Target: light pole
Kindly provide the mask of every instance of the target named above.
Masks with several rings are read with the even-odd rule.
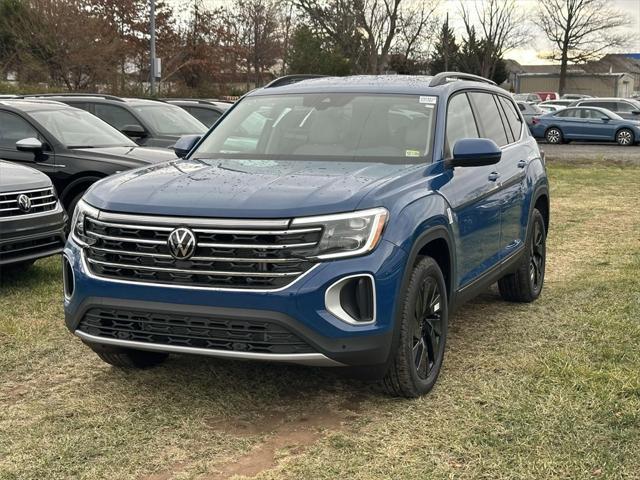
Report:
[[[156,93],[156,43],[155,20],[155,0],[150,0],[150,93],[153,97]]]

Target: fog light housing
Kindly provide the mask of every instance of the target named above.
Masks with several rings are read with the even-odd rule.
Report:
[[[343,278],[331,285],[327,290],[325,296],[325,306],[328,311],[340,320],[353,325],[364,325],[374,323],[376,319],[376,303],[375,284],[373,276],[368,274],[359,274]]]

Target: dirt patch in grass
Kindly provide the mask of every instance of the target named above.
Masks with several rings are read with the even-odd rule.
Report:
[[[434,392],[423,398],[411,401],[387,398],[365,384],[342,378],[329,370],[172,356],[164,366],[146,371],[119,371],[104,364],[64,328],[61,304],[60,265],[58,259],[39,261],[28,275],[3,280],[0,301],[0,479],[119,479],[174,480],[238,477],[314,479],[429,478],[640,478],[640,323],[640,168],[551,166],[552,218],[549,239],[548,283],[540,300],[530,306],[504,303],[493,288],[460,310],[452,321],[443,373]]]

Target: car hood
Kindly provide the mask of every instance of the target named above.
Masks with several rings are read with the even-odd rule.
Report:
[[[148,164],[158,163],[178,159],[173,151],[164,148],[160,148],[133,146],[124,146],[122,147],[112,147],[82,148],[74,149],[73,152],[77,152],[84,158],[88,157],[99,160],[119,163],[130,168],[139,167]]]
[[[354,162],[244,160],[193,160],[187,159],[142,168],[107,178],[95,184],[84,199],[94,206],[108,211],[163,215],[248,218],[282,218],[354,210],[365,195],[378,186],[397,176],[402,170],[415,169],[415,165]]]
[[[0,160],[0,192],[8,192],[20,190],[27,190],[41,188],[45,188],[51,185],[49,178],[44,174],[39,171],[32,168]]]

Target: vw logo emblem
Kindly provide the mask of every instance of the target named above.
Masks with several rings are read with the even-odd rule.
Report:
[[[168,238],[167,243],[170,253],[175,259],[182,260],[187,260],[195,253],[196,247],[196,238],[194,233],[189,229],[181,227],[176,229],[171,232]]]
[[[20,194],[17,198],[17,201],[18,207],[23,213],[27,213],[31,211],[32,206],[31,204],[31,200],[28,196],[24,194]]]

